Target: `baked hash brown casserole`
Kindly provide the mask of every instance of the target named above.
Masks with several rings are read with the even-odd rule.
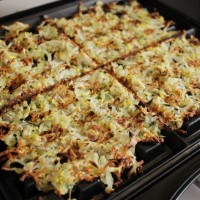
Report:
[[[138,161],[135,155],[135,147],[138,142],[147,142],[152,141],[163,142],[165,138],[161,135],[161,131],[164,127],[180,131],[185,118],[199,115],[200,107],[200,41],[194,37],[186,38],[185,34],[170,29],[174,22],[164,20],[157,12],[151,13],[134,0],[124,5],[114,3],[106,4],[98,1],[95,6],[87,8],[81,5],[79,13],[70,18],[46,19],[37,27],[35,32],[29,31],[29,25],[18,22],[2,27],[5,31],[0,43],[0,139],[7,145],[7,149],[0,153],[0,158],[5,161],[2,169],[20,173],[22,182],[27,177],[34,179],[39,190],[46,191],[54,190],[57,194],[62,195],[70,193],[76,184],[84,180],[89,181],[100,179],[106,186],[106,192],[112,192],[114,186],[120,184],[123,172],[128,169],[129,176],[137,172],[138,168],[142,168],[143,161]]]

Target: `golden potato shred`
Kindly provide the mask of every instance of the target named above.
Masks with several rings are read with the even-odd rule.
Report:
[[[167,126],[171,129],[176,130],[181,128],[184,118],[200,114],[200,41],[193,36],[187,39],[184,34],[180,35],[179,31],[172,31],[173,21],[167,21],[157,12],[150,13],[136,1],[132,0],[128,4],[122,5],[115,3],[107,4],[99,1],[92,7],[87,8],[82,5],[79,12],[70,19],[64,18],[44,19],[34,32],[29,31],[29,25],[17,22],[7,26],[2,26],[5,32],[0,41],[0,139],[7,145],[7,149],[0,153],[0,160],[4,162],[2,169],[12,171],[21,174],[21,181],[30,176],[35,181],[38,189],[44,191],[54,190],[58,195],[70,194],[75,185],[82,181],[92,181],[98,178],[105,184],[107,193],[113,192],[115,186],[120,184],[124,180],[123,173],[127,169],[130,176],[142,168],[143,161],[138,161],[135,154],[135,147],[138,142],[163,142],[164,138],[160,131]]]

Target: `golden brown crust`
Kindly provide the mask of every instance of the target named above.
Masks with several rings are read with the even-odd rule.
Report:
[[[199,115],[199,56],[199,41],[195,38],[186,39],[184,34],[180,37],[180,31],[167,32],[173,24],[172,20],[167,22],[157,12],[149,13],[135,1],[130,1],[129,5],[122,6],[115,3],[105,4],[101,2],[89,9],[81,7],[79,13],[70,19],[45,19],[37,28],[36,34],[28,31],[28,25],[17,22],[10,26],[2,27],[7,31],[4,37],[4,41],[0,41],[0,139],[8,145],[7,149],[0,153],[0,159],[6,161],[2,169],[15,171],[22,174],[21,181],[31,177],[35,180],[37,188],[44,191],[54,190],[59,195],[70,193],[74,185],[84,180],[91,181],[99,178],[107,185],[106,192],[111,193],[114,185],[118,185],[124,180],[121,176],[125,169],[129,170],[129,176],[137,172],[137,168],[141,169],[143,161],[137,161],[135,154],[135,147],[138,142],[163,142],[164,138],[161,134],[161,128],[175,129],[184,134],[186,133],[179,129],[184,118]],[[15,167],[12,163],[18,163],[19,167]]]

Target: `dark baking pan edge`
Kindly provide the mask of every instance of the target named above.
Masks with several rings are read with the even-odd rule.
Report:
[[[179,11],[169,6],[162,3],[157,0],[152,1],[150,2],[147,0],[137,0],[145,7],[150,7],[151,10],[153,10],[153,8],[156,8],[160,14],[164,16],[167,20],[171,20],[175,21],[177,29],[182,29],[182,30],[186,29],[191,29],[195,28],[195,34],[199,39],[200,37],[200,24],[196,23],[195,21],[190,19],[190,18]],[[170,18],[167,17],[170,16]]]
[[[75,4],[76,2],[78,5],[78,0],[68,0],[67,2],[62,0],[54,2],[39,6],[22,11],[13,13],[14,14],[7,15],[0,18],[0,24],[9,24],[16,21],[22,21],[20,22],[27,21],[32,18],[37,17],[41,17],[46,13],[52,12],[56,10],[62,10],[60,9],[64,7],[63,6],[67,4],[67,5],[71,6]]]
[[[128,200],[133,200],[131,199],[140,200],[152,199],[155,200],[178,200],[181,195],[200,174],[200,154],[198,153],[197,153],[188,160],[180,165],[180,166],[173,170],[162,179],[156,182],[153,186],[148,188],[143,192],[140,194],[135,198],[129,197]]]
[[[56,2],[55,2],[29,9],[5,16],[0,18],[0,25],[5,24],[10,24],[16,21],[19,21],[30,24],[32,26],[36,26],[40,20],[44,17],[63,17],[61,16],[69,17],[71,16],[78,11],[79,3],[82,1],[78,0],[71,0],[65,1],[61,0]],[[93,5],[96,1],[94,0],[83,0],[84,5],[89,6]],[[100,1],[107,2],[120,1],[118,0],[102,0]],[[63,15],[64,12],[67,15]],[[34,20],[32,19],[35,18]]]
[[[194,156],[200,153],[200,141],[198,140],[191,145],[175,154],[166,161],[156,167],[155,169],[143,174],[135,179],[131,179],[133,180],[132,184],[129,180],[129,184],[116,191],[106,198],[109,200],[115,199],[116,200],[126,199],[131,197],[134,198],[145,190],[152,186],[157,182],[173,171],[181,167],[182,164],[187,162]],[[73,1],[71,0],[67,2],[61,1],[52,3],[36,8],[14,14],[0,19],[0,24],[9,24],[15,21],[21,21],[25,23],[29,23],[32,26],[36,26],[44,16],[49,17],[59,17],[63,16],[70,17],[73,13],[77,11],[79,1]],[[180,28],[187,28],[191,29],[194,28],[196,32],[195,34],[199,35],[199,30],[194,24],[189,21],[184,19],[184,17],[180,16],[170,9],[163,9],[167,6],[164,7],[156,1],[157,2],[151,2],[153,6],[157,7],[159,12],[165,16],[169,14],[172,19],[174,17],[177,22],[181,24]],[[84,0],[84,4],[88,6],[92,5],[96,1],[92,0]],[[147,3],[147,0],[138,0],[142,3]],[[115,0],[107,0],[109,1],[104,0],[104,2],[111,2]]]
[[[185,15],[183,11],[182,13],[182,10],[177,9],[179,8],[174,7],[170,4],[166,3],[163,1],[162,2],[159,0],[154,0],[154,4],[155,3],[159,5],[163,5],[161,6],[168,8],[166,9],[167,11],[171,10],[178,14],[181,17],[185,19],[185,21],[188,21],[188,23],[193,24],[198,27],[200,28],[200,21],[197,21],[199,20],[193,18],[189,15]],[[199,11],[200,13],[200,7],[198,7]],[[194,1],[189,2],[192,4],[193,2]],[[166,2],[168,1],[166,0],[165,0]],[[184,2],[183,3],[184,5]]]
[[[197,164],[195,163],[197,167],[196,166],[196,170],[192,171],[194,172],[190,174],[191,175],[187,177],[175,192],[172,196],[170,200],[175,200],[180,198],[185,191],[197,178],[200,174],[200,156],[199,153],[197,159],[198,159],[197,163],[198,162]],[[187,171],[189,167],[192,167],[188,165]]]
[[[57,13],[58,10],[63,13],[66,8],[68,7],[72,10],[72,7],[77,7],[73,11],[73,12],[69,12],[69,10],[67,10],[67,17],[73,14],[75,10],[76,12],[78,7],[78,6],[81,1],[79,0],[69,0],[67,1],[62,0],[54,2],[53,2],[43,5],[25,10],[1,17],[0,20],[0,24],[6,24],[11,23],[18,20],[22,21],[26,21],[31,18],[40,16],[41,17],[47,14],[52,13],[50,14],[53,18],[55,11],[58,18],[59,13]],[[145,5],[155,6],[153,7],[159,8],[159,12],[161,12],[161,14],[173,16],[173,18],[174,18],[181,21],[181,23],[187,24],[187,26],[192,26],[199,27],[200,29],[200,24],[193,20],[189,17],[185,15],[181,12],[174,8],[161,2],[158,1],[160,0],[155,0],[150,2],[147,0],[137,0],[140,2]],[[86,6],[90,6],[96,2],[95,0],[82,0],[82,1]],[[114,2],[123,1],[123,0],[101,0],[101,1],[109,3],[110,2]]]
[[[184,163],[188,161],[194,156],[199,154],[200,152],[200,142],[199,140],[194,144],[193,144],[182,151],[181,151],[160,165],[158,165],[155,169],[150,171],[149,173],[143,174],[142,175],[136,182],[131,183],[125,187],[124,187],[122,191],[118,191],[113,193],[108,199],[109,200],[119,200],[126,199],[129,197],[134,198],[143,192],[143,191],[152,186],[157,182],[169,174],[174,170],[175,170],[179,167]]]

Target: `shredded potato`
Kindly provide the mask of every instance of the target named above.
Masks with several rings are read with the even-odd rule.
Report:
[[[193,45],[194,38],[187,40],[184,38],[174,38],[167,41],[163,42],[155,47],[151,47],[144,50],[134,56],[113,63],[109,66],[107,68],[112,71],[115,76],[128,84],[128,85],[143,103],[148,104],[148,106],[152,111],[157,113],[157,115],[161,115],[163,123],[168,124],[169,128],[176,129],[181,128],[184,118],[189,116],[190,117],[199,111],[200,107],[199,101],[200,101],[199,89],[200,83],[200,65],[198,65],[200,58],[200,48],[199,41],[196,41]]]
[[[60,195],[70,194],[76,184],[84,180],[90,182],[98,178],[105,184],[107,193],[113,192],[115,186],[123,182],[123,170],[129,170],[129,175],[137,173],[137,169],[142,167],[143,161],[136,160],[135,147],[138,142],[163,142],[164,138],[161,134],[161,130],[167,126],[172,129],[180,129],[185,117],[191,117],[200,113],[200,42],[195,38],[178,37],[176,31],[168,31],[173,22],[167,22],[156,12],[150,13],[140,5],[137,1],[133,0],[126,5],[115,3],[106,4],[98,1],[93,7],[80,6],[80,12],[71,18],[44,19],[34,32],[29,31],[29,25],[17,22],[7,26],[2,26],[5,32],[0,41],[0,139],[9,147],[4,151],[0,153],[0,157],[8,157],[1,169],[13,171],[22,175],[21,181],[30,176],[35,181],[38,189],[45,192],[53,190]]]
[[[116,3],[106,4],[101,3],[103,2],[98,2],[93,9],[89,10],[85,14],[81,13],[75,17],[71,19],[67,20],[63,18],[59,19],[55,19],[53,23],[59,28],[63,29],[64,33],[69,37],[74,39],[79,46],[83,47],[84,51],[99,63],[104,64],[110,61],[114,60],[120,56],[130,54],[128,53],[133,52],[145,47],[153,43],[176,34],[176,32],[174,31],[167,32],[168,27],[165,23],[164,18],[157,13],[150,15],[146,9],[142,8],[137,1],[132,1],[129,5],[125,6],[117,5]]]

